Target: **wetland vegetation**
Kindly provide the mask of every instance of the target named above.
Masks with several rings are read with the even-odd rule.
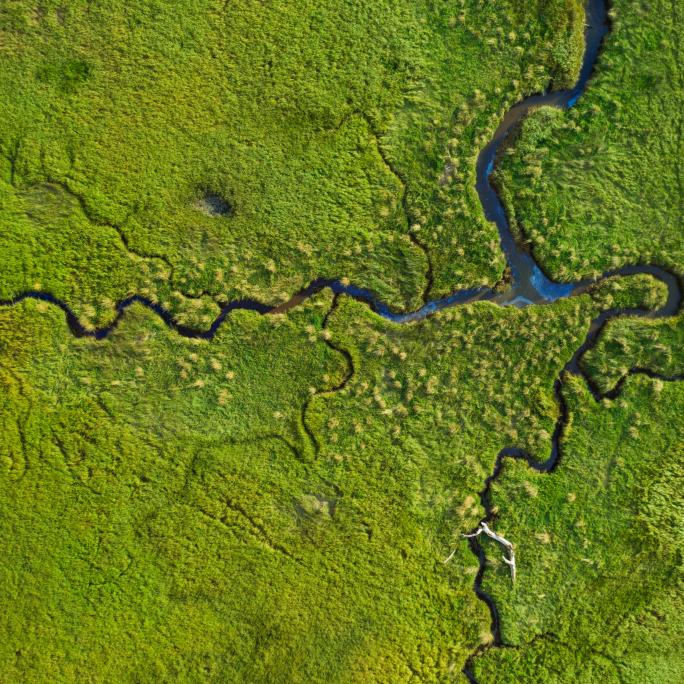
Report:
[[[207,293],[207,300],[252,297],[271,303],[282,301],[318,277],[346,277],[398,307],[420,304],[430,261],[435,294],[445,294],[459,287],[496,283],[504,268],[495,229],[484,220],[474,187],[473,159],[502,112],[515,101],[552,83],[572,83],[582,53],[581,4],[578,0],[484,3],[473,0],[426,2],[254,2],[230,3],[194,0],[172,4],[141,2],[10,2],[0,13],[0,144],[4,274],[0,296],[6,299],[37,284],[68,302],[83,320],[99,326],[112,316],[112,302],[136,291],[168,304],[180,318],[196,315],[183,296]],[[208,191],[233,207],[231,214],[197,210],[198,202]],[[80,245],[76,255],[63,244]],[[45,214],[57,218],[46,226]]]
[[[366,302],[325,289],[290,299],[317,278],[336,279],[349,293],[360,287],[398,311],[473,286],[503,287],[507,276],[496,226],[485,219],[475,186],[477,157],[507,110],[527,94],[573,86],[582,60],[584,9],[580,0],[374,2],[128,2],[12,0],[0,7],[0,589],[0,680],[30,682],[117,681],[283,682],[679,682],[683,680],[681,499],[682,315],[648,318],[680,292],[647,274],[613,276],[569,298],[520,308],[483,301],[444,309],[403,324],[380,317]],[[610,6],[611,29],[589,87],[571,110],[533,110],[506,142],[493,176],[515,235],[556,280],[575,281],[624,265],[654,263],[682,277],[681,8],[678,3],[616,0]],[[514,583],[494,541],[463,539],[484,520],[513,543],[519,569]],[[229,304],[250,299],[258,310],[232,310]],[[590,333],[601,315],[610,318],[594,340]]]

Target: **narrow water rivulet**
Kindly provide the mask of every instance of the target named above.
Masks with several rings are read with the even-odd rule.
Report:
[[[480,301],[488,301],[497,305],[527,306],[544,304],[579,294],[608,277],[648,274],[665,284],[668,291],[667,303],[656,310],[634,309],[611,309],[600,314],[592,323],[584,342],[555,381],[554,390],[559,413],[551,443],[551,453],[544,462],[536,462],[530,455],[515,447],[507,447],[501,451],[480,495],[487,523],[493,520],[490,496],[492,482],[499,476],[506,458],[525,459],[531,467],[548,473],[556,467],[561,457],[562,439],[569,414],[563,396],[563,380],[566,374],[582,375],[588,385],[595,400],[615,398],[621,390],[624,379],[610,392],[602,395],[581,370],[581,357],[594,345],[607,322],[618,316],[664,317],[677,313],[681,305],[681,287],[677,276],[658,266],[645,264],[628,266],[604,273],[600,278],[569,283],[556,282],[546,275],[529,252],[513,236],[502,202],[490,180],[499,150],[511,132],[532,109],[542,106],[572,107],[584,91],[590,78],[608,27],[606,0],[586,0],[585,50],[578,80],[573,88],[530,96],[513,106],[505,115],[490,141],[479,153],[476,166],[476,187],[485,217],[496,224],[510,275],[507,290],[479,287],[456,291],[446,297],[427,301],[417,310],[410,312],[395,312],[370,291],[336,279],[318,279],[283,304],[271,306],[252,299],[233,300],[224,305],[216,318],[205,331],[178,324],[172,313],[150,299],[139,295],[130,296],[116,305],[116,316],[110,325],[94,330],[86,329],[67,303],[47,293],[30,290],[10,300],[1,301],[0,305],[11,306],[29,298],[50,302],[63,310],[70,328],[76,336],[103,339],[115,328],[129,306],[138,303],[152,310],[170,327],[182,336],[211,339],[229,314],[235,310],[250,310],[262,314],[279,313],[295,307],[322,290],[330,289],[337,295],[344,294],[369,305],[381,316],[396,323],[406,323],[422,319],[445,308]],[[475,592],[490,608],[494,647],[503,645],[497,609],[493,601],[481,588],[486,566],[484,549],[476,537],[468,541],[480,564],[475,581]],[[473,660],[486,648],[481,646],[473,653],[463,670],[470,681],[475,681],[472,669]],[[643,374],[668,380],[683,380],[684,376],[663,377],[644,368],[633,368],[629,374]]]
[[[584,90],[591,75],[604,37],[608,30],[606,0],[586,0],[585,50],[578,80],[573,88],[530,96],[514,105],[504,116],[489,142],[479,153],[476,166],[476,187],[485,217],[496,224],[510,276],[507,289],[480,287],[458,290],[447,296],[426,301],[419,309],[409,312],[396,312],[369,290],[335,279],[317,279],[286,302],[271,306],[253,299],[234,300],[225,304],[208,329],[200,330],[177,324],[171,312],[143,296],[135,295],[117,303],[117,317],[109,326],[95,330],[88,330],[82,326],[67,303],[43,292],[26,292],[11,300],[0,301],[0,305],[12,305],[30,297],[54,303],[64,311],[73,332],[80,336],[89,336],[101,339],[107,336],[128,306],[138,302],[154,311],[171,327],[184,336],[211,339],[230,311],[241,309],[250,310],[263,314],[282,312],[300,304],[322,290],[329,288],[336,294],[344,294],[368,304],[381,316],[394,322],[403,323],[422,319],[444,308],[485,300],[500,305],[524,306],[548,303],[580,293],[607,278],[641,273],[650,275],[666,284],[669,293],[667,305],[656,312],[646,312],[641,315],[653,316],[673,315],[679,308],[681,297],[680,283],[675,276],[659,266],[646,264],[627,266],[607,272],[595,279],[586,279],[571,283],[558,282],[549,278],[535,261],[534,256],[514,238],[502,203],[490,180],[498,151],[511,132],[530,111],[541,106],[567,108],[574,105]]]

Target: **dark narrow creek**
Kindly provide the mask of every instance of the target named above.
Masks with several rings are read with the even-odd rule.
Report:
[[[338,294],[344,294],[367,304],[382,317],[397,323],[403,323],[420,320],[440,310],[477,301],[488,301],[500,305],[524,306],[549,303],[580,293],[607,278],[641,273],[650,275],[666,284],[669,294],[667,307],[659,311],[658,315],[672,315],[679,309],[681,297],[679,281],[675,276],[658,266],[645,264],[619,268],[605,273],[598,278],[581,280],[573,283],[558,282],[549,278],[537,264],[532,254],[515,240],[500,198],[490,182],[498,151],[511,132],[530,111],[541,106],[567,108],[573,106],[584,90],[591,75],[604,37],[608,30],[606,0],[587,0],[586,9],[585,51],[578,81],[572,89],[554,91],[527,97],[508,110],[489,143],[479,153],[476,166],[476,187],[486,218],[496,224],[510,275],[509,287],[503,291],[487,287],[478,287],[458,290],[445,297],[427,301],[419,309],[409,312],[395,312],[370,290],[344,283],[339,279],[318,279],[283,303],[271,306],[253,299],[234,300],[225,304],[208,329],[200,330],[178,324],[170,312],[144,296],[134,295],[116,304],[117,315],[109,326],[93,330],[85,329],[67,303],[45,292],[28,291],[10,300],[0,300],[0,305],[9,306],[29,298],[52,302],[63,310],[73,334],[104,339],[118,323],[125,310],[134,303],[142,304],[159,315],[167,325],[183,336],[211,339],[230,312],[238,309],[255,311],[261,314],[280,313],[299,305],[312,296],[327,288]],[[646,317],[656,312],[643,312]]]
[[[200,330],[177,323],[170,311],[140,295],[131,296],[116,305],[116,316],[110,325],[94,330],[86,329],[68,304],[46,292],[28,291],[10,300],[0,301],[1,306],[12,306],[26,299],[46,300],[62,309],[72,333],[79,337],[106,338],[118,324],[128,307],[138,302],[154,312],[171,328],[184,337],[212,339],[231,311],[248,310],[262,314],[281,313],[299,305],[320,291],[328,288],[337,295],[346,295],[367,304],[381,316],[396,323],[417,321],[446,308],[478,301],[488,301],[501,306],[524,306],[545,304],[585,292],[590,287],[609,277],[648,274],[664,283],[669,291],[666,303],[657,310],[633,309],[613,309],[603,312],[592,322],[585,341],[566,365],[554,384],[554,392],[559,409],[549,457],[543,462],[536,461],[520,448],[507,447],[498,454],[493,472],[487,479],[480,497],[488,522],[494,519],[491,503],[491,486],[501,472],[506,458],[524,459],[531,467],[543,472],[552,472],[561,457],[561,442],[568,419],[568,411],[562,392],[563,378],[566,373],[583,376],[595,400],[615,398],[621,391],[625,378],[611,391],[602,395],[580,368],[580,359],[595,344],[607,321],[619,316],[662,317],[678,313],[681,303],[681,286],[677,277],[659,266],[647,264],[628,266],[608,271],[598,278],[565,283],[552,280],[540,269],[532,254],[514,239],[502,202],[489,180],[500,148],[511,132],[530,111],[543,105],[566,109],[573,106],[584,91],[594,68],[604,37],[608,31],[607,0],[586,0],[585,51],[578,80],[573,88],[530,96],[513,106],[504,116],[490,141],[479,154],[476,166],[476,187],[486,218],[496,224],[510,274],[509,287],[502,292],[493,288],[483,287],[459,290],[446,297],[427,301],[417,310],[410,312],[395,312],[371,291],[334,279],[318,279],[282,304],[271,306],[252,299],[235,300],[225,304],[208,329]],[[495,603],[481,588],[487,560],[479,538],[471,538],[468,543],[481,564],[475,580],[475,591],[490,609],[493,644],[476,649],[469,658],[463,671],[469,681],[476,682],[472,669],[473,660],[489,647],[505,646],[502,639],[498,613]],[[644,368],[633,368],[629,374],[643,374],[668,380],[683,380],[684,376],[665,377]]]
[[[551,439],[550,453],[544,461],[535,460],[531,454],[517,447],[505,447],[497,455],[492,473],[486,478],[484,487],[479,494],[480,503],[486,514],[481,520],[492,525],[497,518],[492,500],[492,487],[502,473],[506,459],[524,460],[530,468],[542,473],[552,473],[558,466],[563,456],[562,445],[570,415],[563,393],[564,376],[571,375],[583,377],[594,401],[613,400],[620,396],[627,378],[634,375],[640,375],[669,382],[684,381],[684,373],[669,376],[641,367],[632,367],[611,389],[603,393],[581,367],[581,359],[597,342],[606,324],[617,316],[635,316],[654,315],[651,311],[643,309],[611,309],[603,312],[592,321],[589,332],[583,343],[564,366],[554,383],[554,395],[559,412]],[[473,669],[474,660],[488,649],[508,647],[502,636],[500,617],[495,600],[482,588],[487,565],[485,547],[478,537],[468,538],[469,548],[478,559],[479,568],[474,581],[474,592],[487,605],[491,618],[490,628],[493,639],[491,643],[477,648],[468,659],[463,671],[470,682],[477,684]],[[665,315],[663,306],[655,315]]]
[[[627,266],[604,274],[597,281],[585,280],[572,283],[559,283],[548,278],[529,253],[518,244],[512,235],[503,205],[489,180],[499,148],[511,131],[531,109],[543,105],[568,108],[574,105],[586,87],[598,57],[603,39],[609,28],[606,0],[586,0],[585,52],[579,78],[573,89],[529,97],[517,104],[507,112],[489,144],[480,153],[477,163],[477,189],[486,217],[497,225],[503,250],[511,273],[511,287],[501,295],[493,297],[486,291],[474,298],[489,299],[503,305],[508,304],[519,306],[545,303],[585,291],[590,286],[607,277],[647,273],[666,284],[668,291],[667,302],[657,310],[635,309],[612,309],[604,311],[593,320],[584,341],[564,367],[554,382],[554,395],[559,410],[551,441],[550,453],[545,461],[537,461],[531,454],[517,447],[506,447],[498,453],[493,470],[479,495],[481,505],[486,513],[482,521],[491,524],[497,518],[492,501],[492,487],[503,471],[505,458],[523,460],[537,472],[552,473],[562,459],[562,442],[569,419],[569,412],[563,393],[563,382],[566,375],[581,376],[586,383],[595,402],[619,397],[628,376],[641,375],[666,381],[683,381],[684,374],[668,376],[640,367],[632,367],[611,390],[603,393],[581,367],[581,359],[597,342],[606,324],[617,316],[650,317],[654,318],[674,315],[681,307],[681,287],[679,279],[672,273],[653,265]],[[467,539],[471,550],[478,560],[479,568],[474,581],[474,592],[488,607],[491,618],[492,643],[475,648],[466,662],[463,673],[471,683],[478,684],[473,669],[474,661],[488,649],[507,647],[502,635],[500,617],[495,601],[482,587],[487,565],[485,547],[478,536]]]

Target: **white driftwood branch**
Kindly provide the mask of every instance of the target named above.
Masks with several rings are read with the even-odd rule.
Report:
[[[509,555],[503,554],[503,560],[510,568],[512,582],[515,582],[516,576],[516,564],[513,546],[508,540],[494,532],[487,524],[486,522],[482,521],[479,528],[474,533],[462,535],[467,538],[478,537],[482,532],[499,543],[504,547],[508,554]],[[446,561],[450,560],[453,555],[453,552]]]

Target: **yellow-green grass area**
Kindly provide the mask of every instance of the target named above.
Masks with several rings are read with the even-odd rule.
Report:
[[[251,296],[270,303],[282,301],[317,277],[347,278],[374,291],[395,307],[416,307],[427,284],[428,258],[433,261],[435,295],[468,285],[497,282],[504,266],[495,228],[484,220],[474,189],[475,156],[505,109],[526,93],[573,82],[581,58],[583,9],[579,0],[482,3],[474,0],[364,3],[357,0],[286,2],[187,0],[180,2],[31,2],[13,0],[0,7],[0,234],[3,262],[1,299],[38,286],[68,301],[84,324],[101,325],[112,318],[112,302],[138,291],[166,303],[183,322],[201,317],[183,295],[220,300]]]
[[[38,423],[48,424],[63,410],[65,427],[72,421],[73,435],[79,435],[78,416],[87,416],[90,410],[118,416],[145,430],[150,439],[173,434],[191,440],[211,433],[218,439],[242,441],[268,433],[287,441],[303,458],[311,446],[301,421],[302,408],[313,393],[335,386],[347,372],[344,357],[326,345],[322,325],[332,298],[323,293],[289,314],[264,316],[244,311],[233,312],[224,322],[213,340],[187,339],[165,326],[156,314],[137,304],[127,310],[119,326],[104,340],[73,337],[60,310],[45,302],[27,301],[13,307],[0,308],[3,317],[1,353],[4,379],[8,382],[8,418],[16,422],[21,411],[11,412],[11,401],[21,396],[25,382],[40,396],[54,399],[53,412],[48,403],[30,413]],[[22,430],[16,428],[12,442],[21,454]],[[86,422],[82,427],[85,435],[93,425]],[[70,399],[62,395],[69,386]]]
[[[507,462],[493,489],[497,531],[514,543],[519,576],[512,586],[507,568],[500,560],[501,549],[485,541],[488,561],[484,584],[499,606],[503,639],[509,647],[490,650],[474,661],[478,682],[598,682],[632,684],[674,684],[684,677],[682,606],[682,515],[684,507],[682,496],[684,452],[681,436],[681,414],[684,407],[684,385],[634,376],[629,379],[621,396],[613,402],[596,403],[583,385],[574,379],[565,387],[571,418],[559,467],[553,474],[537,474],[521,462]]]
[[[3,557],[0,677],[6,681],[225,681],[280,682],[406,680],[417,662],[431,680],[436,672],[458,671],[488,618],[471,590],[469,574],[454,588],[429,531],[409,515],[387,519],[373,507],[353,505],[355,481],[330,481],[326,463],[317,459],[300,419],[309,400],[341,383],[350,371],[344,355],[329,348],[322,322],[331,297],[321,296],[286,316],[264,317],[244,312],[232,315],[211,342],[184,340],[141,307],[130,308],[113,334],[104,341],[73,338],[57,308],[32,300],[0,311],[0,444]],[[367,479],[363,494],[376,504],[394,505],[384,479]]]
[[[616,0],[611,5],[612,25],[594,75],[576,106],[566,112],[542,108],[528,117],[500,161],[496,176],[514,230],[526,240],[544,269],[559,280],[574,280],[628,264],[653,262],[684,277],[684,187],[682,179],[683,148],[684,76],[681,51],[684,22],[684,8],[681,3],[662,0],[652,2]],[[656,324],[620,322],[609,325],[602,348],[618,354],[601,355],[601,364],[617,369],[637,363],[667,372],[683,371],[680,339],[683,322],[681,315],[675,324],[669,321]]]
[[[458,680],[468,655],[489,636],[489,614],[471,588],[478,562],[460,536],[482,516],[476,496],[499,448],[508,443],[527,445],[543,458],[557,410],[552,397],[552,382],[583,336],[593,315],[612,303],[655,305],[664,294],[650,279],[639,277],[606,283],[594,293],[540,310],[502,309],[483,303],[404,327],[386,323],[362,305],[344,297],[330,314],[331,296],[323,294],[283,316],[233,312],[211,341],[184,339],[139,304],[130,308],[107,339],[74,338],[58,308],[35,300],[0,309],[0,527],[3,540],[0,678],[7,681],[239,681],[262,682]],[[506,370],[505,354],[515,362]]]

